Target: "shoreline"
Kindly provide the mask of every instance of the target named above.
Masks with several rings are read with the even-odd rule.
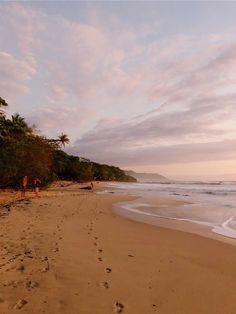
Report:
[[[155,194],[148,192],[151,190],[134,189],[130,186],[119,188],[119,184],[110,186],[109,184],[105,186],[104,194],[131,195],[137,198],[134,201],[126,203],[114,204],[114,211],[123,216],[129,219],[162,227],[192,233],[234,245],[236,245],[236,229],[229,224],[236,222],[235,212],[225,212],[225,209],[221,203],[216,206],[214,203],[203,203],[196,199],[196,195],[192,198],[187,195],[182,195],[182,197],[175,196],[173,193],[165,194],[157,190],[156,189]]]
[[[182,231],[183,232],[195,234],[200,236],[236,246],[236,239],[212,231],[212,226],[206,225],[192,221],[189,219],[181,219],[165,216],[158,216],[157,214],[145,213],[135,209],[131,210],[126,208],[131,206],[137,202],[145,203],[145,198],[138,196],[133,201],[129,202],[120,202],[113,205],[113,210],[116,214],[131,220],[156,226],[157,227],[166,228],[172,230]],[[159,197],[169,210],[173,205],[168,197],[163,197]],[[179,203],[174,204],[174,206],[180,206],[186,203],[181,201],[175,200]],[[199,210],[203,207],[198,206]],[[158,207],[158,204],[155,206]]]
[[[109,314],[113,313],[136,314],[150,313],[173,314],[189,314],[236,313],[236,305],[234,293],[236,287],[235,278],[236,249],[231,245],[196,235],[128,220],[113,213],[112,204],[134,200],[135,197],[128,196],[96,194],[89,191],[79,190],[79,184],[57,190],[53,189],[43,192],[42,197],[13,205],[9,215],[1,219],[0,243],[3,248],[0,252],[0,314],[20,313],[71,314]]]

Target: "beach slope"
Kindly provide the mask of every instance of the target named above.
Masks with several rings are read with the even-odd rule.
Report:
[[[235,292],[236,288],[236,247],[227,244],[192,234],[153,226],[128,220],[114,214],[111,209],[113,203],[134,199],[127,196],[107,195],[97,194],[90,191],[79,191],[77,186],[48,191],[39,199],[31,199],[16,203],[11,206],[9,213],[0,219],[1,228],[0,233],[0,314],[19,313],[109,314],[114,313],[144,314],[149,313],[176,314],[236,314]]]

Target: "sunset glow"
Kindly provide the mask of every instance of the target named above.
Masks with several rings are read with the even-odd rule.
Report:
[[[236,52],[235,23],[236,2],[168,2],[69,2],[5,3],[0,4],[0,84],[1,96],[8,100],[10,113],[18,112],[24,116],[30,124],[34,124],[47,136],[54,136],[62,130],[71,138],[71,145],[66,149],[70,153],[85,157],[98,162],[117,165],[124,169],[146,172],[157,172],[171,178],[191,179],[236,180]]]

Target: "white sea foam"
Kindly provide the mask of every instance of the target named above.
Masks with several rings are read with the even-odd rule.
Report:
[[[232,228],[230,225],[230,223],[236,219],[236,217],[235,216],[231,216],[231,217],[224,222],[223,222],[221,226],[216,226],[211,230],[214,232],[225,236],[228,237],[236,239],[236,229]]]
[[[138,209],[140,207],[146,207],[148,208],[153,207],[153,208],[157,206],[145,203],[124,203],[121,205],[118,206],[130,211],[136,213],[148,216],[150,216],[158,218],[173,220],[179,221],[183,221],[195,223],[208,226],[215,226],[215,223],[208,222],[200,220],[184,218],[179,218],[171,216],[157,214],[142,210]],[[168,208],[168,206],[166,205],[158,205],[158,208]]]
[[[142,215],[149,216],[154,218],[165,219],[176,221],[189,222],[202,225],[207,226],[215,233],[228,237],[236,239],[236,182],[179,182],[166,184],[160,183],[114,183],[108,184],[106,193],[130,194],[144,197],[146,202],[137,201],[133,202],[122,203],[121,207],[126,210]],[[167,195],[176,199],[188,201],[189,203],[178,206],[173,210],[173,206],[169,208],[165,205],[155,205],[154,198],[161,195]]]

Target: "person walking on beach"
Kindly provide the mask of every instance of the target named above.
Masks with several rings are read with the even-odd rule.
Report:
[[[22,184],[21,197],[24,198],[25,196],[26,190],[28,183],[28,177],[26,174],[22,179]]]
[[[34,187],[35,195],[38,199],[40,197],[39,192],[39,187],[41,183],[41,182],[36,176],[35,179],[34,178],[33,182]]]

